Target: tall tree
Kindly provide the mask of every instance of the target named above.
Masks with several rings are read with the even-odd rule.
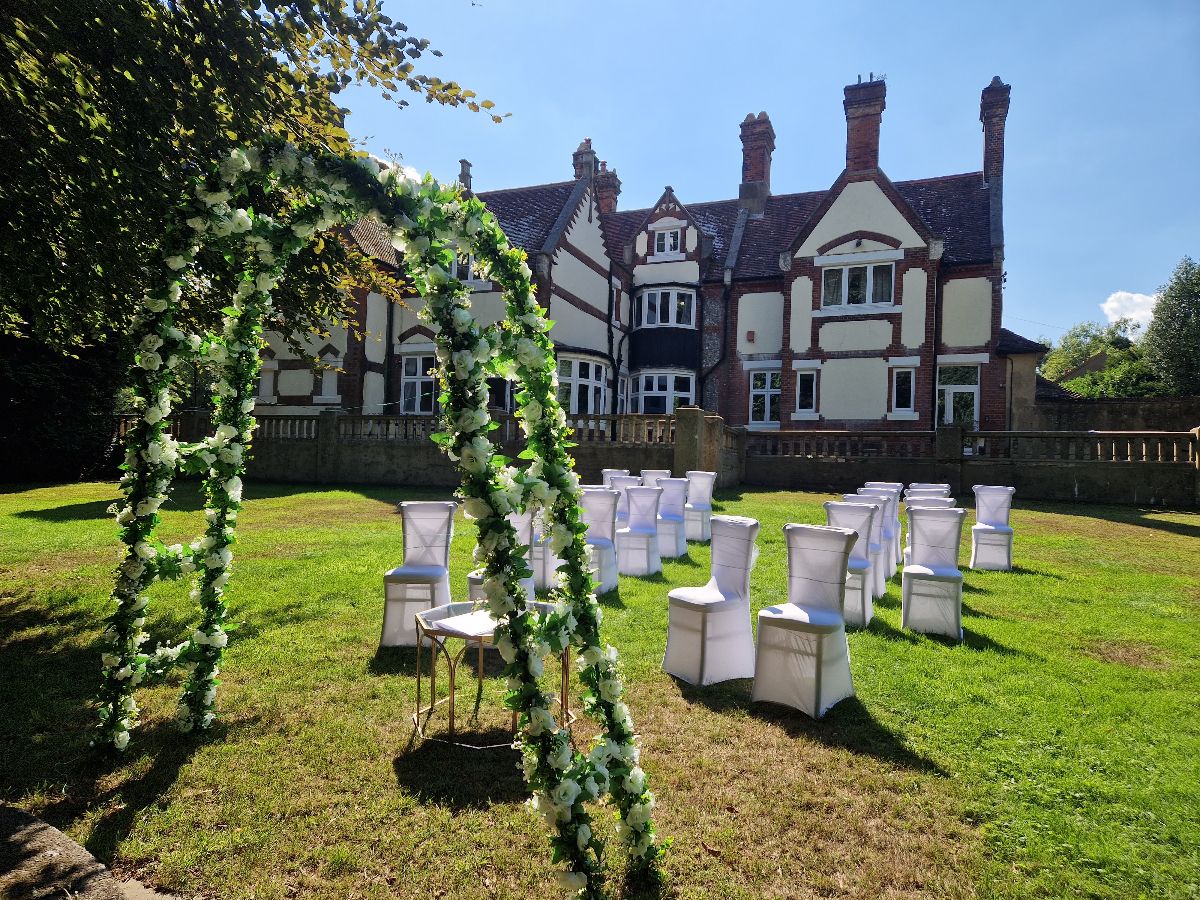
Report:
[[[1151,321],[1143,341],[1147,360],[1170,393],[1177,395],[1191,395],[1200,393],[1200,266],[1189,257],[1184,257],[1175,269],[1169,282],[1161,288]]]
[[[1102,351],[1107,352],[1128,350],[1132,345],[1137,326],[1131,319],[1123,318],[1111,323],[1085,322],[1077,324],[1067,331],[1044,357],[1040,367],[1041,374],[1052,381],[1059,381],[1062,376]]]

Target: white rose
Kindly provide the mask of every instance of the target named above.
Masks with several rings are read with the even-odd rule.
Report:
[[[222,446],[238,435],[238,431],[234,426],[227,424],[223,424],[218,426],[213,435],[213,441],[215,445]]]
[[[241,233],[249,231],[252,227],[252,221],[248,213],[245,209],[238,208],[234,212],[230,224],[230,229],[232,233]]]
[[[157,550],[145,541],[139,541],[134,545],[134,550],[138,557],[147,561],[157,556]]]
[[[592,838],[592,832],[590,827],[587,823],[583,823],[577,828],[576,838],[577,846],[580,851],[585,851]]]
[[[573,751],[568,741],[564,740],[558,742],[554,750],[548,757],[548,761],[555,769],[564,770],[570,766],[573,758]]]
[[[235,475],[226,481],[223,486],[225,491],[233,502],[240,502],[242,498],[243,485],[240,477]]]
[[[527,658],[527,670],[532,678],[539,678],[543,674],[544,668],[544,662],[542,656],[535,651],[531,651]]]
[[[571,893],[577,893],[583,891],[587,886],[587,878],[585,873],[569,871],[560,871],[556,873],[559,886],[564,892]]]
[[[614,678],[605,678],[599,682],[599,688],[602,699],[611,703],[618,701],[621,695],[622,687],[620,681]]]
[[[480,519],[488,517],[493,514],[493,510],[487,501],[480,498],[472,497],[465,500],[463,505],[464,513],[468,519]]]
[[[169,268],[175,271],[182,270],[187,264],[187,260],[182,255],[175,255],[170,257],[166,258],[165,263]]]
[[[564,779],[551,791],[551,797],[557,806],[569,808],[573,806],[581,791],[579,784],[575,781],[571,779]]]
[[[257,291],[261,293],[268,293],[276,286],[276,279],[268,273],[259,273],[255,279],[254,285]]]
[[[501,632],[496,635],[494,642],[495,647],[505,662],[510,664],[516,659],[516,648],[508,634],[505,632]]]
[[[641,768],[635,766],[625,778],[623,781],[623,787],[629,794],[639,795],[645,790],[645,773]]]
[[[139,366],[149,371],[156,371],[161,368],[163,361],[161,355],[153,351],[143,351],[137,354],[136,361]]]
[[[118,750],[124,750],[128,745],[130,740],[130,736],[128,731],[123,730],[116,733],[113,738],[113,745]]]

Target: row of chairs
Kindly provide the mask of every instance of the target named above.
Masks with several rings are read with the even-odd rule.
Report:
[[[712,518],[712,571],[706,586],[674,589],[669,594],[668,639],[663,669],[682,680],[699,685],[753,677],[753,699],[781,703],[819,717],[838,701],[853,694],[846,624],[866,625],[872,618],[871,598],[881,596],[886,585],[877,578],[902,561],[902,624],[909,629],[961,637],[962,574],[956,562],[965,510],[954,507],[948,485],[912,484],[903,496],[909,519],[908,546],[900,551],[898,504],[903,485],[870,483],[856,493],[825,504],[828,526],[787,524],[788,580],[787,602],[760,610],[756,648],[751,622],[749,580],[757,555],[758,521],[744,517],[718,516]],[[981,561],[989,568],[1011,568],[1011,531],[1008,520],[1013,488],[976,485],[978,524],[973,532],[972,566]],[[1007,550],[993,539],[1008,534]]]

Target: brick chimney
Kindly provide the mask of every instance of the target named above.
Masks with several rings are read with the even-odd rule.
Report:
[[[592,150],[591,138],[585,138],[573,154],[573,166],[576,179],[590,177],[596,172],[597,164],[596,153]]]
[[[600,161],[599,170],[594,176],[593,183],[597,204],[602,214],[614,212],[617,207],[617,200],[621,190],[621,182],[615,170],[608,170],[606,161]]]
[[[460,159],[460,171],[458,181],[466,191],[471,191],[472,187],[472,178],[471,174],[472,164],[466,159]]]
[[[872,171],[878,169],[879,157],[879,139],[882,114],[885,107],[886,83],[881,80],[876,80],[872,79],[867,82],[846,86],[844,90],[844,106],[847,123],[846,168],[848,172]]]
[[[991,82],[981,91],[980,119],[984,136],[984,153],[983,166],[984,178],[989,184],[1003,176],[1005,124],[1010,104],[1010,85],[1004,84],[998,76],[994,76]]]
[[[775,133],[766,112],[762,111],[756,116],[752,113],[748,114],[740,126],[743,159],[741,184],[739,190],[739,205],[761,215],[765,209],[766,200],[770,193],[770,175],[772,154],[775,147]]]

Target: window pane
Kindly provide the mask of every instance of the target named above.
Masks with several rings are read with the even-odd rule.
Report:
[[[403,374],[406,376],[417,376],[418,361],[418,357],[409,356],[404,358],[404,369]]]
[[[822,306],[840,305],[842,301],[841,295],[842,279],[842,269],[825,269],[823,275],[823,295]]]
[[[975,392],[961,391],[954,391],[952,400],[953,416],[953,424],[962,425],[968,427],[973,427],[975,419]]]
[[[642,296],[635,299],[633,305],[634,327],[640,327],[642,323],[642,308],[644,300]]]
[[[586,361],[580,361],[577,363],[578,369],[578,377],[581,379],[591,379],[590,370],[590,364]]]
[[[764,422],[766,413],[766,398],[762,393],[752,394],[751,403],[751,422]]]
[[[406,413],[411,413],[416,412],[417,382],[413,381],[405,381],[402,386],[402,411]]]
[[[777,391],[781,389],[781,372],[771,372],[769,378],[769,385],[772,390]]]
[[[671,293],[668,291],[662,291],[659,296],[659,307],[658,320],[660,324],[670,324],[670,305]]]
[[[655,253],[661,253],[665,251],[665,233],[661,232],[657,232],[655,235]]]
[[[642,398],[642,412],[645,414],[662,414],[666,412],[666,397],[659,395],[649,395]]]
[[[751,373],[751,390],[761,390],[765,388],[766,384],[766,373],[761,371],[755,371]]]
[[[779,407],[779,395],[773,393],[768,396],[768,417],[767,421],[776,422],[780,422]]]
[[[938,372],[939,385],[973,385],[978,384],[979,371],[977,366],[940,366]]]
[[[666,393],[667,389],[667,375],[659,375],[657,378],[657,391]]]
[[[678,292],[676,295],[676,320],[677,324],[690,326],[693,321],[693,294],[685,292]]]
[[[892,280],[893,270],[891,265],[878,265],[873,267],[872,274],[872,303],[889,303],[893,301],[892,290]]]
[[[689,395],[691,394],[691,376],[675,376],[674,381],[674,390],[678,393]]]
[[[436,356],[426,356],[422,358],[422,366],[420,374],[431,375],[436,374],[437,365]]]
[[[587,385],[582,383],[576,385],[575,398],[576,402],[572,412],[582,414],[590,412],[588,405],[589,390]]]
[[[601,387],[595,386],[593,389],[592,404],[589,411],[594,414],[600,414],[608,411],[602,401],[603,396]]]
[[[673,253],[679,250],[680,233],[678,230],[670,231],[670,248]]]
[[[570,377],[572,373],[572,362],[569,360],[560,360],[559,363],[558,370],[560,377]]]
[[[558,388],[558,401],[561,407],[565,410],[569,410],[571,395],[571,384],[560,384]]]
[[[913,385],[913,374],[911,370],[898,370],[895,375],[894,390],[894,409],[899,410],[910,410],[914,407],[912,403]]]
[[[847,302],[851,304],[861,304],[866,302],[867,267],[862,266],[848,268],[848,293]]]
[[[813,411],[815,407],[815,373],[807,372],[802,372],[797,374],[797,411]]]
[[[427,380],[420,382],[421,387],[419,411],[422,413],[432,413],[434,409],[434,382]]]
[[[938,390],[938,397],[936,421],[939,424],[945,424],[946,398],[946,390]]]
[[[658,296],[657,292],[650,292],[646,295],[646,325],[652,325],[658,324]]]

